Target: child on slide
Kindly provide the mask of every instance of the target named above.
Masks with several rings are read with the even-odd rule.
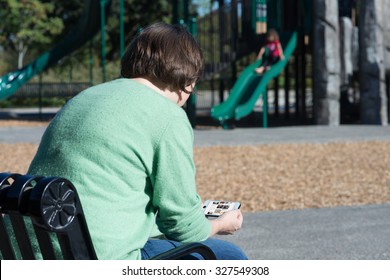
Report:
[[[254,70],[257,74],[261,75],[266,71],[274,64],[281,59],[282,61],[284,58],[283,50],[282,48],[277,31],[274,29],[270,29],[267,34],[267,41],[266,45],[261,48],[258,54],[256,59],[258,60],[262,58],[262,62],[260,66]],[[265,51],[268,50],[268,52]]]

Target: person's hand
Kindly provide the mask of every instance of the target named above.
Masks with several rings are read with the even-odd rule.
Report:
[[[219,218],[210,221],[212,225],[212,233],[211,235],[217,234],[224,235],[228,235],[233,234],[242,227],[243,220],[243,216],[240,210],[232,210],[222,214]]]

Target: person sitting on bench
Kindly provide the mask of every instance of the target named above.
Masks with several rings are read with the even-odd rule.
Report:
[[[216,234],[232,234],[241,228],[243,220],[241,210],[233,210],[214,220],[207,220],[201,208],[201,200],[196,190],[193,150],[193,130],[182,107],[189,97],[202,73],[203,61],[201,50],[192,36],[182,26],[157,23],[143,29],[131,42],[121,60],[121,78],[91,87],[80,93],[68,102],[50,123],[43,136],[37,152],[29,168],[28,174],[64,177],[73,182],[79,195],[96,252],[99,259],[148,259],[183,243],[202,242],[211,248],[219,259],[248,259],[243,251],[234,244],[210,237]],[[165,239],[154,239],[161,232]]]

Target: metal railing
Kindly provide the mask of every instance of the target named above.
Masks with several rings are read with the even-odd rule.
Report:
[[[20,87],[11,98],[23,98],[56,97],[69,99],[76,95],[83,90],[89,87],[91,85],[88,83],[28,83]]]

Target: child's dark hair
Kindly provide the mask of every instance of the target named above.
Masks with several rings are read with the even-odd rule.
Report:
[[[274,29],[269,29],[267,33],[266,39],[267,37],[267,39],[271,36],[273,36],[275,41],[279,41],[279,36],[278,32]]]
[[[121,76],[127,78],[148,77],[159,81],[163,83],[173,91],[182,91],[186,92],[185,88],[190,85],[197,82],[202,75],[203,67],[203,58],[201,50],[199,46],[193,37],[183,26],[177,25],[171,25],[163,23],[156,23],[145,28],[132,40],[121,60]]]

